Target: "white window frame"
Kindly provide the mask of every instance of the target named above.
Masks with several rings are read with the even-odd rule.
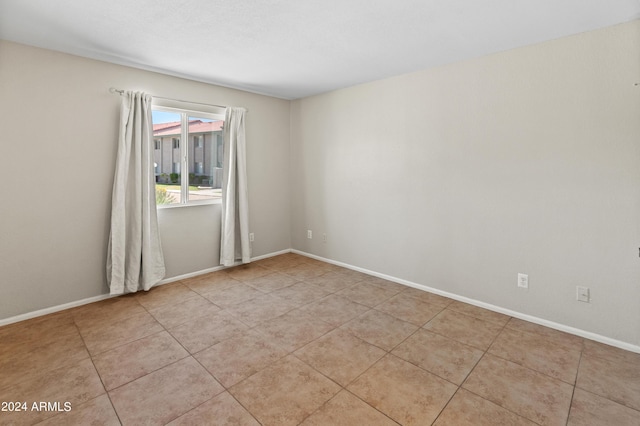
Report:
[[[179,139],[183,141],[188,141],[188,123],[189,117],[200,117],[215,120],[225,120],[224,108],[203,105],[199,104],[192,106],[190,104],[179,101],[163,100],[158,100],[154,99],[152,103],[152,110],[179,114],[181,118],[181,135]],[[221,204],[221,199],[203,200],[194,200],[188,201],[189,181],[189,172],[180,174],[181,194],[181,203],[157,205],[158,210],[159,209],[217,204]],[[188,143],[180,143],[179,150],[180,148],[181,170],[189,170],[188,165],[189,158],[188,157]]]

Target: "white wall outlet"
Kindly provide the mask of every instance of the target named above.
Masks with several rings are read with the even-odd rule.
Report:
[[[583,302],[590,303],[590,291],[588,287],[580,286],[576,286],[576,300]]]
[[[307,230],[307,237],[308,239],[312,239],[312,230]]]
[[[249,240],[250,242],[254,242],[255,238],[254,233],[249,233]]]
[[[323,233],[323,242],[326,243],[327,241],[327,234],[325,233]]]
[[[519,288],[523,288],[528,289],[528,275],[526,274],[518,273],[518,278],[517,285]]]

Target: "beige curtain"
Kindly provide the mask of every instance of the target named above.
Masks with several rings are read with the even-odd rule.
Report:
[[[107,279],[112,295],[148,290],[165,276],[165,267],[158,227],[155,193],[155,181],[151,146],[153,134],[151,114],[151,96],[138,92],[125,92],[122,96],[118,148],[112,197],[111,224],[107,258]]]
[[[223,135],[224,139],[224,155],[222,193],[222,213],[221,236],[220,265],[231,266],[239,259],[242,263],[249,263],[251,258],[249,239],[249,223],[246,163],[245,120],[246,110],[242,108],[227,107],[226,111]]]

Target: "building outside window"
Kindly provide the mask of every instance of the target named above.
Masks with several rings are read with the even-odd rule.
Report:
[[[223,153],[222,133],[224,122],[222,115],[203,112],[196,112],[174,108],[154,106],[152,111],[153,125],[154,147],[158,147],[155,141],[159,141],[159,148],[154,151],[156,182],[156,200],[159,206],[166,205],[179,205],[198,204],[215,202],[221,198]],[[180,140],[188,142],[180,145]]]

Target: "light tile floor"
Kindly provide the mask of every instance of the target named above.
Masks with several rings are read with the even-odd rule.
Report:
[[[0,424],[112,425],[299,425],[640,425],[640,354],[628,352],[432,294],[297,255],[287,254],[155,288],[149,292],[119,297],[0,328]]]

